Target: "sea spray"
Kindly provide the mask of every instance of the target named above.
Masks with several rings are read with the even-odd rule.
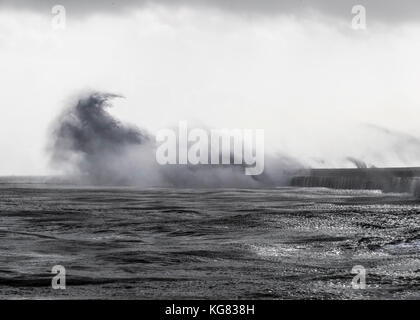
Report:
[[[115,119],[106,109],[111,106],[110,100],[122,96],[108,93],[93,92],[82,96],[60,114],[53,125],[49,148],[52,166],[64,172],[71,180],[86,184],[101,185],[122,185],[146,187],[224,187],[247,188],[287,185],[295,171],[302,168],[301,163],[286,155],[274,155],[266,153],[264,159],[265,165],[263,174],[256,176],[250,176],[244,175],[244,165],[172,165],[160,166],[156,160],[156,141],[153,135],[133,125],[129,125]]]

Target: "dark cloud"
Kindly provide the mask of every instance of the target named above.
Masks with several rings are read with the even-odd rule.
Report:
[[[53,5],[59,4],[64,5],[69,13],[73,12],[78,15],[89,15],[95,12],[106,12],[120,14],[127,10],[135,8],[140,8],[152,4],[159,4],[171,7],[179,7],[183,6],[194,7],[205,7],[219,9],[240,14],[261,14],[265,15],[282,14],[290,14],[299,15],[314,10],[327,15],[340,18],[347,19],[351,16],[351,8],[355,5],[360,4],[366,6],[368,21],[377,21],[386,23],[412,21],[420,21],[420,1],[416,0],[300,0],[127,0],[123,1],[111,0],[91,0],[91,1],[79,0],[1,0],[0,5],[3,9],[7,7],[24,10],[34,10],[42,12],[50,12]]]

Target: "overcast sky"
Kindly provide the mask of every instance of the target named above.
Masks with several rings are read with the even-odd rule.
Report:
[[[216,128],[265,128],[268,149],[295,156],[314,166],[329,165],[335,166],[352,165],[344,160],[349,155],[379,166],[420,165],[420,154],[416,138],[420,137],[419,112],[420,1],[351,1],[189,0],[125,1],[123,6],[117,1],[19,1],[0,1],[0,145],[1,151],[0,174],[42,174],[50,172],[45,151],[48,128],[54,118],[71,97],[82,90],[93,89],[123,94],[127,98],[119,101],[111,112],[121,118],[153,132],[162,127],[171,126],[181,120]],[[51,7],[57,4],[65,5],[67,17],[66,30],[54,30],[51,26]],[[367,30],[351,29],[352,8],[356,4],[366,4]]]
[[[160,5],[175,7],[186,7],[206,9],[213,8],[239,14],[260,14],[264,15],[287,14],[301,14],[306,11],[311,10],[315,10],[325,14],[346,19],[351,7],[358,4],[364,5],[369,12],[370,18],[388,23],[397,21],[402,22],[412,20],[418,20],[420,17],[420,2],[415,0],[339,0],[341,1],[333,0],[126,0],[122,1],[110,0],[64,0],[60,1],[50,0],[2,0],[0,3],[5,7],[31,10],[41,12],[46,10],[57,4],[63,5],[74,13],[81,15],[89,15],[97,11],[119,14],[123,11],[133,10],[157,4]]]

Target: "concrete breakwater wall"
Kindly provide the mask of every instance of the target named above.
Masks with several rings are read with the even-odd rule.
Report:
[[[303,171],[291,178],[291,186],[310,187],[324,187],[338,189],[362,189],[369,190],[378,189],[387,192],[410,193],[420,198],[420,167],[414,167],[412,168],[369,168],[347,169],[311,169]]]

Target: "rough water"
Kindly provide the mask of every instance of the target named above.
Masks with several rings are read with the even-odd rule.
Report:
[[[335,190],[323,188],[219,189],[152,189],[84,187],[50,184],[22,179],[1,178],[0,183],[0,298],[83,299],[87,298],[148,299],[218,298],[241,299],[366,299],[420,299],[420,201],[407,194],[387,194],[373,190]],[[66,267],[66,290],[51,289],[52,268],[55,264]],[[352,270],[357,264],[366,268],[366,289],[352,289]]]

